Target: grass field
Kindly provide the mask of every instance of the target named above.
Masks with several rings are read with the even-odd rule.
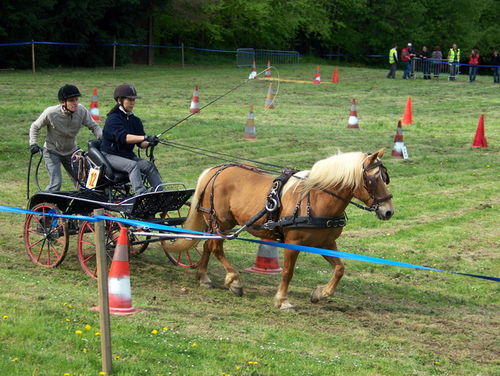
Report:
[[[346,261],[346,273],[334,297],[314,305],[308,301],[311,290],[329,279],[330,267],[321,257],[301,253],[290,289],[290,298],[297,312],[280,312],[271,305],[280,276],[242,273],[245,295],[239,299],[223,288],[223,268],[213,259],[208,270],[217,288],[209,290],[198,287],[193,270],[176,267],[167,260],[158,244],[152,244],[145,253],[131,260],[133,303],[145,311],[130,317],[112,317],[114,375],[230,375],[235,376],[296,375],[500,375],[499,336],[499,283],[468,277]],[[463,76],[453,83],[445,80],[405,80],[385,80],[386,70],[340,67],[340,84],[274,83],[277,107],[272,110],[263,110],[268,82],[251,81],[164,135],[170,140],[255,160],[304,169],[339,150],[371,152],[386,147],[384,162],[389,171],[396,214],[390,221],[378,221],[373,214],[348,207],[349,223],[338,240],[339,250],[467,273],[500,276],[499,250],[500,242],[500,91],[489,76],[480,76],[474,85]],[[97,284],[80,270],[75,253],[76,241],[72,238],[67,258],[58,269],[36,267],[25,255],[22,235],[23,215],[0,213],[0,375],[99,375],[100,364],[99,316],[88,309],[97,303]],[[82,103],[89,106],[92,88],[98,88],[101,117],[112,107],[112,89],[122,82],[134,83],[140,95],[135,112],[143,119],[148,134],[159,133],[187,115],[194,84],[200,86],[200,102],[203,106],[242,82],[248,75],[248,70],[227,66],[154,67],[133,66],[117,69],[45,70],[34,75],[26,71],[0,71],[0,116],[2,127],[0,142],[0,204],[25,208],[29,125],[46,107],[55,103],[58,88],[68,82],[77,85],[84,94]],[[193,188],[202,169],[222,162],[162,145],[156,149],[157,164],[165,181],[180,181]],[[404,161],[390,157],[397,122],[402,116],[408,96],[412,98],[414,124],[404,127],[404,139],[410,158]],[[255,262],[256,246],[236,240],[226,243],[227,256],[240,272]],[[273,77],[313,81],[315,65],[303,65],[273,70]],[[471,145],[480,114],[484,114],[489,149],[473,149]],[[250,104],[255,106],[256,142],[246,142],[242,136]],[[352,98],[356,98],[360,130],[346,129]],[[334,67],[323,65],[322,81],[329,81]],[[78,136],[82,148],[91,134],[84,128]]]

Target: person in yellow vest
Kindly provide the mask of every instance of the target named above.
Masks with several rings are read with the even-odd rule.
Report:
[[[459,72],[460,54],[460,50],[454,42],[452,46],[449,51],[448,56],[448,62],[450,66],[449,80],[453,81],[454,79],[455,81],[456,76]]]
[[[395,78],[397,67],[398,58],[397,53],[397,46],[395,43],[391,49],[390,48],[389,55],[389,60],[390,70],[388,74],[387,73],[387,78]]]

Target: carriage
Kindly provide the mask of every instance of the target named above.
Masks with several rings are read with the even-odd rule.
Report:
[[[35,264],[45,267],[56,267],[62,263],[68,251],[71,236],[76,236],[76,252],[81,268],[91,277],[96,278],[96,255],[94,222],[90,221],[49,215],[54,214],[92,216],[95,209],[104,209],[105,215],[109,215],[110,219],[105,221],[106,253],[111,261],[121,225],[111,217],[120,217],[174,226],[181,226],[185,219],[182,214],[189,205],[188,201],[195,189],[187,189],[184,184],[176,182],[166,183],[142,195],[132,196],[130,192],[130,184],[127,173],[115,171],[100,151],[100,140],[93,140],[88,143],[88,152],[80,150],[73,155],[77,188],[72,191],[63,191],[51,192],[41,191],[38,181],[38,164],[35,174],[39,191],[29,198],[29,192],[27,209],[33,212],[26,215],[23,232],[25,248],[28,256]],[[175,265],[192,268],[197,266],[200,255],[196,247],[186,252],[170,252],[165,250],[166,257]],[[142,236],[129,233],[129,254],[133,256],[144,252],[150,243],[159,241],[163,243],[167,241],[146,235]],[[31,167],[31,159],[28,171],[28,190]],[[149,159],[154,162],[152,152]]]

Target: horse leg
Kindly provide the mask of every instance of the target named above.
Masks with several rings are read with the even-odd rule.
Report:
[[[209,288],[213,287],[212,282],[208,276],[208,264],[209,260],[212,250],[212,245],[210,244],[213,240],[206,240],[203,247],[203,252],[200,259],[199,265],[197,270],[196,277],[200,285],[200,286]]]
[[[334,274],[330,280],[326,285],[316,287],[312,292],[310,299],[312,303],[316,303],[320,300],[326,297],[333,295],[338,284],[343,276],[344,272],[344,266],[342,262],[339,258],[335,257],[327,256],[323,256],[331,265],[334,270]]]
[[[229,262],[225,256],[223,249],[223,240],[211,240],[215,246],[212,250],[215,256],[224,267],[226,271],[225,281],[224,284],[234,295],[239,296],[243,296],[243,288],[240,281],[239,274]]]
[[[298,256],[299,252],[287,249],[284,249],[284,260],[283,265],[282,278],[276,294],[274,299],[274,303],[276,307],[282,310],[293,310],[294,308],[292,304],[288,300],[287,294],[288,290],[289,284],[293,276],[295,264]]]

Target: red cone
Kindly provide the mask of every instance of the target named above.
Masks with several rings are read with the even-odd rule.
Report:
[[[484,116],[485,115],[481,114],[479,120],[476,131],[475,136],[473,140],[472,147],[478,147],[487,148],[488,146],[487,141],[485,137],[484,122]]]
[[[313,84],[319,84],[321,83],[320,70],[320,66],[317,66],[316,69],[314,77]]]
[[[274,103],[274,95],[272,87],[272,83],[270,83],[269,86],[268,91],[265,102],[265,109],[273,109],[275,108]]]
[[[249,111],[246,124],[245,129],[244,137],[246,140],[253,141],[256,139],[256,132],[254,118],[254,107],[252,104],[250,107],[250,111]]]
[[[99,110],[98,105],[98,101],[97,90],[95,87],[93,90],[92,99],[89,109],[91,117],[95,122],[100,122]]]
[[[402,125],[407,125],[412,124],[412,102],[411,97],[408,97],[402,121]]]
[[[403,130],[401,125],[401,121],[398,121],[398,124],[395,137],[394,138],[394,146],[391,155],[396,158],[403,159],[407,159],[408,157],[406,147],[404,144],[403,137]]]
[[[256,66],[256,64],[255,59],[252,64],[252,68],[249,76],[248,79],[255,79],[257,75]]]
[[[334,83],[338,83],[339,82],[338,67],[335,67],[332,77],[332,81],[330,82]]]
[[[267,66],[267,67],[265,71],[264,77],[266,78],[270,78],[272,77],[271,70],[271,64],[269,60],[268,59]]]
[[[352,102],[350,115],[348,120],[348,124],[347,128],[350,128],[359,129],[358,116],[357,117],[356,103],[355,99],[352,99]]]
[[[192,113],[196,113],[200,112],[199,95],[199,87],[197,86],[195,86],[193,92],[192,99],[189,112]]]
[[[260,244],[259,246],[255,264],[252,267],[245,269],[245,271],[254,273],[267,274],[276,274],[281,272],[283,270],[279,266],[279,252],[277,247],[268,245]],[[262,240],[269,241],[273,240],[264,239]]]

